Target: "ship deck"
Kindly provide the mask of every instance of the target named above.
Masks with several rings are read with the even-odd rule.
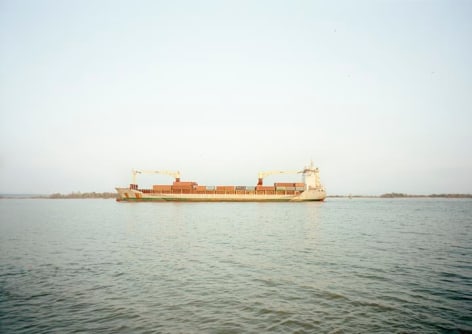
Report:
[[[239,190],[231,191],[219,191],[215,190],[209,191],[192,191],[188,190],[155,192],[151,191],[147,191],[125,188],[117,188],[119,195],[118,201],[183,201],[206,202],[264,202],[271,201],[275,202],[286,201],[316,201],[323,200],[325,196],[321,194],[311,191],[307,191],[303,192],[299,191],[270,191],[266,190],[250,191]]]

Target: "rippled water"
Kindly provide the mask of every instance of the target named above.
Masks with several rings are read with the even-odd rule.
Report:
[[[292,333],[393,333],[472,332],[472,201],[451,199],[329,199],[323,203],[118,203],[112,200],[5,200],[0,201],[0,333],[254,333],[269,332]]]

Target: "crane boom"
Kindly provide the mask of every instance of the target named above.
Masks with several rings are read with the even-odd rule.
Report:
[[[181,181],[180,180],[180,172],[178,171],[157,170],[137,170],[133,169],[132,172],[132,183],[135,184],[136,184],[136,178],[137,174],[161,174],[168,175],[174,177],[177,182]]]
[[[260,172],[258,175],[258,181],[257,185],[263,185],[263,179],[267,176],[275,174],[294,174],[303,173],[303,171],[281,171],[278,170],[274,171],[268,171]]]

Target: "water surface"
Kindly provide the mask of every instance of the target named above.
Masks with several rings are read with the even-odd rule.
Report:
[[[278,333],[412,333],[463,333],[472,331],[472,201],[467,199],[329,199],[323,203],[118,203],[112,200],[50,200],[0,199],[0,333],[7,333],[247,333],[273,332]]]

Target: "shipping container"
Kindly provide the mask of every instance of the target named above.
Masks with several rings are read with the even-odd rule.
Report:
[[[271,186],[256,186],[256,190],[261,191],[275,191],[275,187]]]
[[[199,185],[195,182],[187,182],[189,181],[184,182],[180,182],[174,181],[173,184],[173,186],[195,186]]]
[[[233,191],[235,190],[235,186],[216,186],[216,190],[219,191]]]
[[[170,191],[172,187],[171,185],[153,185],[153,190],[154,192],[159,191]]]
[[[274,187],[294,187],[295,185],[295,183],[274,183]]]
[[[183,193],[187,194],[193,192],[193,189],[191,188],[172,188],[172,193]]]
[[[175,190],[192,190],[195,189],[191,186],[173,186],[172,189]]]

